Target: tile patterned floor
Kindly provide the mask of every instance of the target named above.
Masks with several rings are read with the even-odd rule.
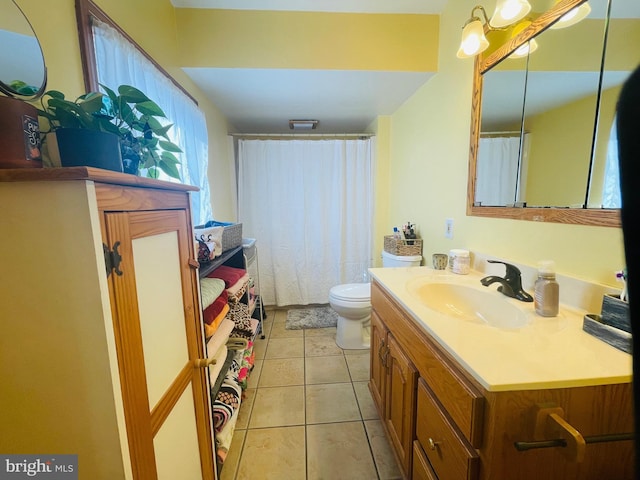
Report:
[[[285,330],[286,310],[268,310],[264,325],[265,339],[257,339],[255,344],[256,360],[240,410],[230,450],[219,480],[389,480],[402,478],[391,451],[367,386],[369,371],[369,350],[343,350],[335,345],[335,328],[307,330]]]

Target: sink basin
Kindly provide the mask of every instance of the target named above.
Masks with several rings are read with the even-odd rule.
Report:
[[[445,283],[421,283],[408,286],[411,294],[427,307],[442,314],[464,320],[487,325],[503,329],[517,329],[523,327],[529,323],[529,317],[527,313],[508,301],[494,291],[483,291],[469,286]]]

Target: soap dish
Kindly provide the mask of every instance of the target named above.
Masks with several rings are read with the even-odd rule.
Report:
[[[583,325],[583,330],[593,336],[620,350],[630,354],[632,353],[632,335],[624,330],[602,323],[601,316],[596,314],[588,314],[584,316]]]

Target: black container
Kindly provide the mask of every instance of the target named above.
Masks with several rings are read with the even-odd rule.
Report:
[[[85,129],[61,128],[55,131],[55,138],[60,159],[61,167],[86,166],[100,168],[123,173],[123,164],[120,149],[119,137],[113,133]]]

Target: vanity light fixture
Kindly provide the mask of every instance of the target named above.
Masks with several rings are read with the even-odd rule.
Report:
[[[531,6],[527,0],[499,0],[489,23],[492,28],[503,28],[515,23],[526,16],[531,11]]]
[[[548,28],[553,29],[559,29],[568,27],[576,24],[588,16],[591,12],[591,8],[588,2],[586,2],[571,10],[564,15],[555,23]]]
[[[467,58],[472,57],[484,51],[490,45],[484,33],[484,28],[485,24],[491,30],[486,12],[482,6],[478,5],[472,9],[470,18],[468,19],[463,28],[461,44],[457,52],[457,58]],[[475,10],[479,10],[484,18],[485,23],[483,25],[481,18],[474,15]]]
[[[481,5],[477,5],[472,9],[470,17],[465,23],[463,28],[461,44],[456,54],[458,58],[467,58],[475,56],[487,49],[489,45],[485,35],[485,28],[487,31],[498,30],[503,30],[525,17],[531,9],[531,6],[527,0],[499,0],[491,20],[488,19],[485,9]],[[482,18],[474,14],[477,10],[482,14]]]
[[[293,130],[311,130],[316,128],[319,122],[318,120],[289,120],[289,128]]]
[[[512,53],[507,58],[512,59],[523,58],[537,50],[538,46],[535,37],[519,47]],[[527,20],[521,22],[515,26],[511,34],[511,38],[515,37],[532,23],[531,21]]]

